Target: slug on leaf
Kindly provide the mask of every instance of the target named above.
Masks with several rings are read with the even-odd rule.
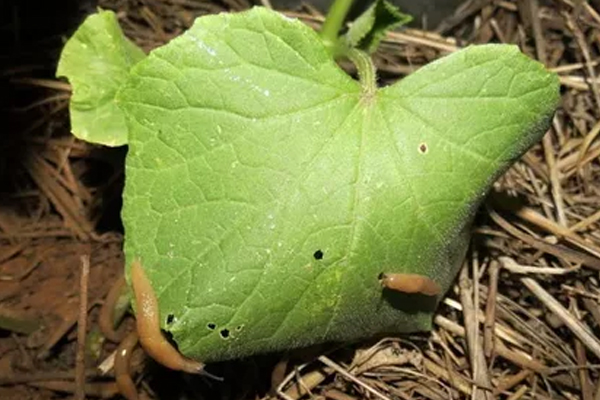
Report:
[[[159,363],[171,369],[197,374],[204,374],[208,375],[204,370],[204,364],[187,358],[177,351],[166,339],[163,335],[160,328],[160,320],[158,302],[151,284],[144,271],[140,261],[137,259],[133,261],[131,268],[131,278],[136,305],[136,325],[140,343],[149,356]]]
[[[440,285],[428,277],[423,275],[418,274],[392,273],[386,274],[384,273],[380,275],[380,279],[382,286],[388,289],[404,293],[410,293],[408,294],[419,293],[428,296],[435,296],[441,294],[442,289],[441,289]]]

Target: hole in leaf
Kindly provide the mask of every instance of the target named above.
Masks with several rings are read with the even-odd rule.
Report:
[[[223,339],[227,339],[229,337],[230,333],[228,329],[222,329],[220,332],[220,334]]]
[[[383,279],[384,275],[385,275],[384,272],[382,272],[378,274],[378,278],[377,279],[379,280]]]
[[[216,324],[212,323],[208,323],[207,326],[208,329],[213,330],[216,328]]]
[[[324,257],[324,253],[320,250],[317,250],[313,255],[313,256],[316,260],[320,260]]]
[[[240,325],[236,327],[236,331],[241,331],[243,329],[244,325]]]
[[[426,154],[428,151],[428,147],[426,143],[421,143],[419,146],[419,152],[422,154]]]
[[[169,324],[173,323],[175,317],[174,314],[170,313],[167,316],[166,323]]]

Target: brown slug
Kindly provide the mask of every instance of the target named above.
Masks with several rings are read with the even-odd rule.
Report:
[[[185,357],[174,348],[166,339],[163,335],[160,328],[160,320],[158,302],[151,284],[144,271],[140,261],[136,258],[131,265],[131,278],[136,306],[136,325],[140,343],[149,356],[159,363],[171,369],[197,374],[206,374],[204,371],[204,364],[199,362]]]
[[[382,286],[388,289],[404,293],[414,294],[415,293],[419,293],[428,296],[435,296],[441,294],[442,289],[441,289],[440,285],[428,277],[420,274],[394,273],[384,273],[380,275],[380,279]]]

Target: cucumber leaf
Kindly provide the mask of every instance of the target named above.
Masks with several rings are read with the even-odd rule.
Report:
[[[345,36],[347,43],[350,47],[358,48],[370,53],[374,52],[378,47],[381,41],[385,36],[387,32],[400,26],[407,24],[412,20],[411,16],[400,12],[393,4],[385,0],[376,0],[370,7],[353,22]]]
[[[130,68],[136,63],[145,57],[144,52],[126,38],[120,28],[115,15],[112,11],[102,11],[96,14],[90,15],[67,42],[61,54],[57,70],[56,77],[67,77],[72,87],[72,95],[69,107],[72,133],[77,137],[88,142],[111,146],[120,146],[127,143],[127,129],[123,113],[114,102],[114,95],[128,77]]]
[[[332,341],[349,341],[377,334],[428,330],[440,296],[409,295],[382,290],[379,273],[414,273],[428,276],[448,290],[465,255],[472,218],[493,181],[544,134],[559,98],[559,79],[511,45],[488,45],[467,48],[428,65],[403,80],[368,95],[332,59],[318,35],[306,25],[261,7],[246,12],[200,17],[189,31],[154,52],[134,66],[117,99],[127,119],[130,150],[127,158],[123,216],[126,232],[125,249],[128,266],[134,258],[140,258],[159,298],[162,327],[171,333],[184,355],[208,362]]]

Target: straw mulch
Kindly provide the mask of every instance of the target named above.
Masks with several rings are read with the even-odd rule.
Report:
[[[600,86],[600,16],[592,1],[468,1],[433,31],[408,29],[390,33],[374,57],[383,83],[399,79],[431,61],[471,43],[513,43],[560,75],[563,102],[542,142],[536,145],[500,180],[479,215],[469,253],[455,285],[441,305],[431,333],[330,348],[321,348],[309,357],[294,355],[274,355],[214,366],[234,385],[175,375],[148,363],[140,349],[133,353],[132,373],[144,398],[202,398],[245,399],[277,396],[287,399],[329,398],[334,400],[371,399],[600,399],[600,339],[599,277],[600,265]],[[66,110],[70,86],[55,80],[34,79],[30,69],[10,71],[12,84],[32,89],[37,98],[15,110],[26,119],[12,145],[15,170],[6,180],[12,189],[0,208],[0,319],[14,321],[14,331],[0,335],[0,398],[29,398],[52,399],[86,390],[89,397],[109,398],[116,395],[111,357],[116,345],[103,340],[97,329],[99,306],[122,269],[121,237],[118,213],[124,151],[100,149],[70,137]],[[198,15],[251,7],[247,0],[212,2],[181,0],[102,0],[100,6],[118,11],[124,32],[147,51],[184,32]],[[310,5],[286,13],[318,29],[324,17]],[[80,270],[90,284],[82,287],[89,300],[80,317]],[[77,338],[77,319],[87,322],[87,348]],[[83,371],[81,353],[88,352],[88,369]],[[126,317],[124,330],[131,330],[131,320]],[[84,389],[81,371],[88,377]]]

